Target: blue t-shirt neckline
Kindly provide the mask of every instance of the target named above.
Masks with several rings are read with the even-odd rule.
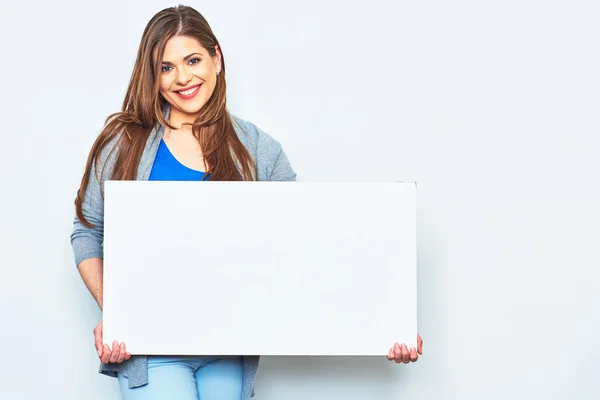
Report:
[[[193,181],[202,180],[206,172],[196,170],[186,166],[176,159],[162,138],[161,139],[159,146],[153,165],[149,178],[149,180],[176,180]],[[209,178],[210,174],[209,173],[205,180]]]

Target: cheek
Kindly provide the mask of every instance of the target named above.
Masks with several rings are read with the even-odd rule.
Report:
[[[210,81],[213,76],[213,73],[216,77],[216,71],[211,65],[205,64],[204,65],[198,66],[198,67],[193,73],[204,81]]]
[[[163,95],[163,96],[168,92],[171,85],[170,79],[169,78],[165,76],[161,76],[161,77],[159,81],[159,89]]]
[[[168,93],[167,93],[161,89],[160,91],[159,89],[159,94],[161,95],[163,99],[167,100]]]

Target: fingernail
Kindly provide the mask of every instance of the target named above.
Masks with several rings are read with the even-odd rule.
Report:
[[[102,355],[102,351],[100,348],[98,351],[98,356],[100,357]]]

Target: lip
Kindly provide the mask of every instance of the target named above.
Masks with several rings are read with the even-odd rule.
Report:
[[[202,84],[198,84],[183,88],[173,92],[182,99],[187,100],[194,98],[199,92],[200,86],[202,86]],[[184,95],[178,92],[183,91],[184,91],[198,87],[198,89],[191,94],[189,95]]]

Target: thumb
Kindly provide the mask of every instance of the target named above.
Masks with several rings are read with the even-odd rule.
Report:
[[[103,352],[102,333],[102,323],[101,323],[94,329],[95,347],[98,352],[99,357],[101,357]]]

